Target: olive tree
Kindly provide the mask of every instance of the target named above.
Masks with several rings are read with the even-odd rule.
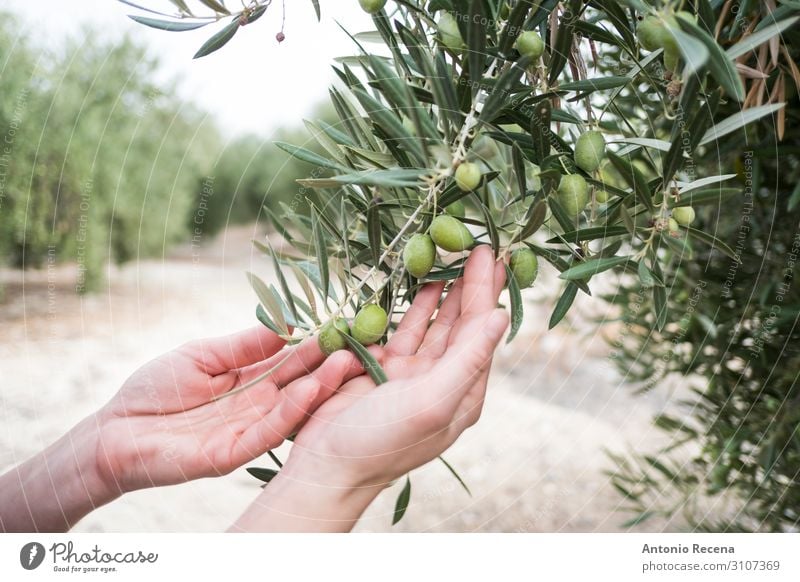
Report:
[[[694,208],[702,204],[717,204],[721,214],[744,194],[731,167],[710,161],[711,155],[751,122],[785,116],[783,91],[753,99],[744,82],[758,70],[736,60],[769,46],[795,21],[796,4],[786,2],[772,10],[743,10],[733,23],[722,17],[731,4],[712,0],[617,1],[601,0],[358,0],[372,16],[374,30],[352,32],[354,54],[341,57],[333,67],[339,81],[329,92],[339,119],[333,124],[309,122],[310,133],[325,153],[286,143],[276,145],[309,165],[308,177],[298,181],[308,192],[309,216],[268,211],[271,222],[287,243],[279,254],[267,243],[256,244],[275,261],[277,285],[268,285],[255,273],[248,274],[259,299],[257,319],[292,343],[317,334],[324,350],[353,349],[378,384],[386,377],[363,346],[385,339],[422,284],[431,281],[452,281],[461,274],[465,256],[476,245],[486,244],[509,266],[506,301],[513,317],[508,341],[516,336],[524,317],[523,291],[541,276],[560,279],[549,323],[551,329],[566,317],[578,293],[591,294],[601,273],[615,271],[620,293],[634,292],[641,298],[636,320],[644,337],[664,337],[685,300],[673,282],[702,256],[739,265],[742,257]],[[218,27],[195,57],[218,50],[274,7],[266,0],[249,2],[235,12],[220,0],[174,1],[175,13],[139,12],[131,17],[145,25],[170,31]],[[403,516],[410,492],[408,483],[398,499],[395,521]],[[311,3],[319,16],[320,2]]]

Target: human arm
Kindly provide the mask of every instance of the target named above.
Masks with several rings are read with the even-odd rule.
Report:
[[[137,370],[105,406],[78,424],[54,444],[0,477],[0,531],[66,531],[91,511],[129,491],[225,474],[283,442],[313,409],[333,393],[345,377],[362,371],[351,354],[343,352],[326,360],[313,339],[289,349],[279,337],[262,326],[228,336],[191,342],[154,360]]]

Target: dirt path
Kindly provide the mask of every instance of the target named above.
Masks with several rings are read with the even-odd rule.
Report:
[[[393,531],[615,531],[628,515],[617,511],[620,500],[602,471],[611,467],[603,449],[622,451],[628,446],[652,447],[661,436],[651,426],[650,417],[665,405],[663,392],[654,391],[646,398],[633,398],[606,358],[606,347],[599,337],[582,338],[569,334],[568,324],[544,334],[550,307],[534,303],[543,290],[533,291],[525,327],[517,339],[498,353],[484,416],[445,456],[461,472],[474,494],[470,498],[438,462],[414,472],[412,503],[405,519]],[[255,301],[243,274],[248,269],[270,278],[269,261],[249,250],[252,227],[233,229],[204,248],[180,248],[163,261],[147,260],[112,270],[105,291],[82,299],[73,294],[75,269],[67,266],[33,272],[0,271],[6,294],[0,304],[0,367],[4,374],[0,394],[0,471],[15,465],[62,434],[77,421],[106,401],[137,366],[184,341],[203,336],[225,334],[253,324]],[[179,486],[134,493],[92,514],[77,526],[79,531],[218,531],[226,528],[260,490],[251,477],[241,469],[228,476]],[[398,485],[378,498],[358,527],[361,531],[391,531],[391,514]],[[581,301],[582,310],[601,308],[600,302]],[[664,524],[650,523],[644,529],[661,530]],[[270,467],[268,458],[252,464]]]

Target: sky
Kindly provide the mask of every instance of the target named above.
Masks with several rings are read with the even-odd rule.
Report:
[[[280,126],[296,125],[313,110],[314,105],[327,100],[327,87],[334,77],[330,67],[335,57],[354,54],[354,44],[337,24],[337,20],[352,33],[374,28],[369,18],[360,8],[356,0],[321,0],[322,21],[318,23],[310,0],[286,0],[285,41],[279,45],[274,38],[281,26],[281,2],[275,1],[260,20],[240,30],[227,45],[217,52],[197,60],[192,59],[193,54],[219,27],[208,26],[197,31],[168,32],[152,29],[133,22],[126,15],[137,11],[114,0],[2,0],[2,8],[18,16],[22,25],[20,34],[29,38],[35,46],[56,50],[66,38],[83,38],[87,25],[99,34],[112,39],[130,33],[150,48],[151,53],[160,56],[165,76],[179,79],[180,94],[217,118],[221,127],[230,135],[251,132],[267,136]],[[163,0],[136,0],[140,5],[173,11]],[[240,0],[228,0],[228,6],[240,5]],[[197,0],[188,0],[191,6],[201,6]]]

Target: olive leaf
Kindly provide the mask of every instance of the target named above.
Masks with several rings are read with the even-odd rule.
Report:
[[[392,525],[396,525],[404,516],[410,502],[411,490],[410,476],[407,476],[404,486],[397,498],[393,515]]]
[[[630,261],[632,257],[624,256],[619,257],[603,258],[592,259],[576,265],[561,273],[559,277],[566,280],[574,280],[585,279],[614,267],[623,265]]]
[[[552,314],[548,325],[548,329],[553,329],[564,317],[573,303],[578,291],[578,287],[576,283],[572,281],[569,281],[566,286],[556,305]]]
[[[206,41],[196,53],[193,57],[195,59],[206,56],[220,49],[231,40],[238,30],[240,26],[239,20],[235,18],[218,32]]]
[[[253,467],[249,467],[245,470],[254,477],[265,483],[269,483],[278,473],[278,471],[272,469]]]

